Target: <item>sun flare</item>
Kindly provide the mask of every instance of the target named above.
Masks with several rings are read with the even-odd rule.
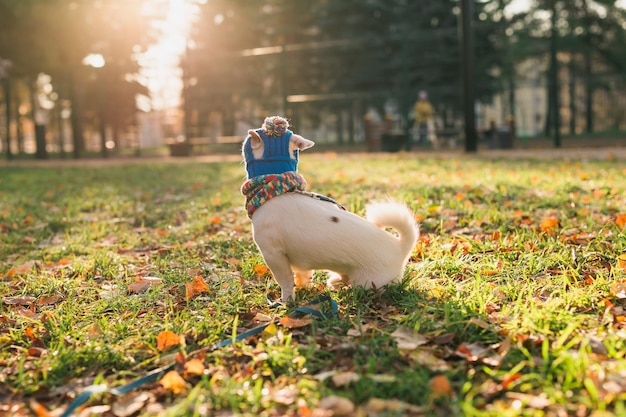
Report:
[[[151,96],[150,100],[140,100],[139,105],[142,110],[159,110],[178,107],[180,100],[182,85],[182,72],[180,68],[180,59],[186,48],[191,25],[197,14],[197,8],[193,0],[153,0],[147,3],[148,15],[151,7],[165,6],[167,9],[164,20],[154,24],[161,34],[157,42],[138,56],[138,61],[141,67],[140,78],[150,91]]]

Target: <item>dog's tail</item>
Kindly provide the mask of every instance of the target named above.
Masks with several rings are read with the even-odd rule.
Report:
[[[415,219],[414,214],[406,205],[393,201],[388,201],[384,202],[376,202],[368,204],[366,208],[366,216],[367,220],[381,228],[390,227],[398,231],[400,238],[399,237],[402,252],[408,257],[413,249],[419,236],[419,229]]]

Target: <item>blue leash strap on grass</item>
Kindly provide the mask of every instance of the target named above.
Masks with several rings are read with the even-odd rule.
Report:
[[[241,341],[247,339],[260,333],[268,327],[271,322],[270,323],[264,324],[239,334],[234,338],[235,342]],[[233,339],[229,338],[215,344],[210,347],[208,351],[212,351],[233,344]]]
[[[117,396],[125,394],[145,384],[156,381],[163,375],[174,368],[177,363],[173,363],[166,366],[151,371],[145,375],[136,379],[125,385],[115,388],[110,388],[105,384],[92,385],[85,388],[83,392],[76,397],[68,406],[59,417],[70,417],[75,410],[89,400],[93,394],[103,393],[107,392]],[[306,314],[319,318],[330,318],[338,314],[338,304],[329,296],[322,296],[304,306],[297,307],[291,315],[293,317],[298,317]],[[235,337],[226,339],[211,346],[206,350],[213,351],[240,341],[245,340],[263,332],[268,326],[275,322],[274,321],[261,325],[239,334]],[[321,305],[328,302],[331,311],[327,312],[306,306]]]
[[[138,387],[147,383],[155,381],[168,371],[174,368],[175,363],[173,363],[164,367],[158,368],[141,377],[134,380],[127,384],[117,388],[110,388],[105,384],[92,385],[85,388],[85,390],[72,401],[60,416],[61,417],[70,417],[74,411],[83,404],[88,401],[93,394],[108,392],[117,395],[123,395]]]
[[[308,314],[318,318],[322,318],[327,319],[336,316],[338,313],[338,307],[336,301],[331,297],[327,295],[323,295],[304,306],[297,307],[292,315],[295,317]],[[315,305],[321,305],[324,303],[328,303],[330,306],[330,311],[327,312],[306,306]]]

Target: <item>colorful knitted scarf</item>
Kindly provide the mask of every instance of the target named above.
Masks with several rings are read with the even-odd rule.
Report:
[[[241,188],[241,192],[246,198],[246,206],[249,218],[251,219],[255,211],[270,199],[289,192],[300,191],[304,191],[306,185],[306,181],[303,176],[294,171],[289,171],[281,174],[272,174],[256,176],[246,181]]]

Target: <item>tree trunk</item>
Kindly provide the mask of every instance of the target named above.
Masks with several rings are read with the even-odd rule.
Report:
[[[35,80],[29,83],[31,103],[31,116],[35,130],[35,140],[36,148],[35,159],[47,159],[48,155],[46,145],[46,128],[45,124],[41,122],[39,111],[40,111],[37,99],[37,81]]]
[[[551,15],[551,33],[550,56],[550,78],[549,82],[550,90],[550,114],[554,129],[554,146],[557,148],[561,147],[559,101],[558,71],[557,48],[557,38],[558,34],[556,26],[557,16],[557,8],[556,1],[553,1]]]
[[[576,91],[575,66],[573,56],[569,63],[569,95],[570,115],[569,126],[570,134],[575,135],[576,133],[577,116],[576,107]]]
[[[584,77],[585,81],[586,119],[586,131],[590,134],[593,130],[593,96],[592,73],[591,48],[590,18],[588,5],[586,0],[583,0],[583,5],[585,16],[584,20],[585,22],[585,37],[586,43],[584,53],[584,60],[585,72]]]
[[[72,132],[73,154],[74,158],[78,159],[84,150],[84,138],[82,128],[82,118],[80,112],[80,108],[78,95],[76,91],[76,78],[74,73],[72,70],[68,75],[69,96],[71,104],[71,120]]]

